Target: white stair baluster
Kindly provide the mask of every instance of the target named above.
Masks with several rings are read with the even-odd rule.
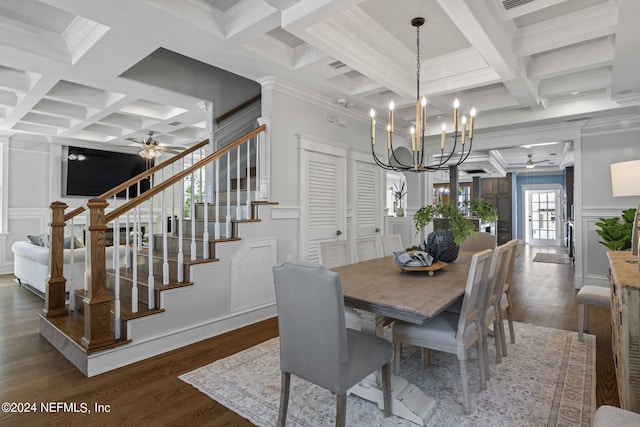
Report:
[[[206,168],[202,167],[199,171],[201,200],[204,202],[204,211],[203,224],[204,228],[203,235],[203,258],[205,259],[209,258],[209,250],[208,213],[208,200],[205,189],[206,181],[204,176]]]
[[[236,148],[237,153],[236,160],[237,158],[236,169],[236,220],[242,220],[241,209],[241,145]]]
[[[147,235],[148,263],[148,278],[147,282],[148,288],[148,307],[151,309],[156,307],[155,300],[155,284],[153,272],[153,252],[154,248],[153,213],[153,196],[148,201],[148,217],[147,224],[148,228]]]
[[[180,195],[179,201],[178,220],[178,279],[177,277],[179,283],[184,282],[184,263],[183,240],[183,223],[185,194],[184,193],[184,178],[179,181]],[[184,157],[181,162],[181,169],[184,170]]]
[[[253,138],[246,142],[247,146],[246,155],[247,156],[246,163],[246,174],[247,178],[246,180],[247,184],[246,191],[246,211],[247,219],[251,219],[251,199],[252,201],[251,192],[251,175],[250,171],[251,167],[251,163],[250,159],[251,155],[251,141]]]
[[[132,239],[133,248],[132,253],[132,282],[131,309],[132,313],[137,313],[138,311],[138,253],[140,249],[141,239],[137,236],[141,236],[140,215],[140,207],[139,205],[134,208],[133,217],[133,224],[132,229],[135,231]]]
[[[230,193],[231,195],[230,175],[231,171],[230,166],[231,151],[226,154],[227,161],[226,180],[226,208],[227,206],[226,215],[226,231],[225,238],[229,238],[231,235],[231,202]]]
[[[219,158],[215,160],[215,211],[216,220],[215,221],[215,237],[214,235],[215,240],[220,240],[220,163]]]
[[[166,192],[162,190],[161,195],[161,228],[163,243],[163,281],[163,285],[169,285],[169,275],[168,252],[168,238],[167,221],[165,220],[166,204],[165,196]],[[164,181],[164,175],[162,180]]]
[[[70,270],[68,276],[70,278],[68,282],[69,286],[69,311],[75,311],[76,307],[76,303],[74,294],[75,290],[74,274],[75,270],[75,237],[74,218],[71,218],[70,222],[71,234],[71,243],[70,264],[69,268]]]
[[[121,331],[120,325],[121,323],[121,312],[120,289],[120,259],[119,255],[120,235],[119,227],[120,221],[118,217],[114,221],[113,247],[114,281],[114,324],[113,328],[116,340],[120,339]]]

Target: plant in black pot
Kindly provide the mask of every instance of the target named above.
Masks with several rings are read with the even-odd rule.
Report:
[[[422,249],[432,255],[436,261],[452,262],[457,258],[459,251],[459,246],[466,238],[475,234],[476,230],[474,223],[469,220],[458,206],[448,204],[424,205],[414,214],[414,222],[417,232],[423,230],[427,224],[433,222],[434,230],[427,238]],[[476,215],[486,222],[495,222],[498,218],[496,208],[479,198],[467,203],[470,209],[474,211]]]

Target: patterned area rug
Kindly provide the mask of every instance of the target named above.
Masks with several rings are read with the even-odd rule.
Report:
[[[547,253],[539,252],[534,256],[533,262],[549,263],[562,264],[570,264],[571,262],[569,256],[566,254]]]
[[[529,324],[515,323],[516,343],[508,345],[508,355],[499,366],[495,362],[495,349],[490,338],[490,366],[491,376],[486,391],[480,392],[478,363],[473,349],[470,355],[469,372],[472,412],[470,416],[465,416],[462,409],[462,392],[458,361],[456,356],[433,351],[432,367],[422,370],[419,353],[415,347],[404,346],[401,375],[438,401],[438,407],[427,426],[590,426],[595,409],[595,336],[585,335],[585,342],[578,341],[576,332],[541,327]],[[280,379],[278,337],[266,342],[178,377],[258,426],[276,426],[279,403]],[[323,389],[292,376],[287,426],[312,427],[335,425],[335,397]],[[394,416],[386,419],[375,404],[352,395],[348,397],[347,426],[415,426],[415,424]]]

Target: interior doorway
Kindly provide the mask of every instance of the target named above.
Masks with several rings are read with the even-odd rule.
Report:
[[[562,212],[561,185],[547,185],[543,186],[523,186],[524,218],[525,243],[530,245],[539,246],[560,246],[562,239]]]

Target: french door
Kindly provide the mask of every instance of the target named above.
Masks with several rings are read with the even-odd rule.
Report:
[[[561,202],[559,189],[543,189],[539,190],[526,190],[525,217],[527,221],[526,232],[526,242],[532,245],[542,245],[559,246],[561,242]]]

